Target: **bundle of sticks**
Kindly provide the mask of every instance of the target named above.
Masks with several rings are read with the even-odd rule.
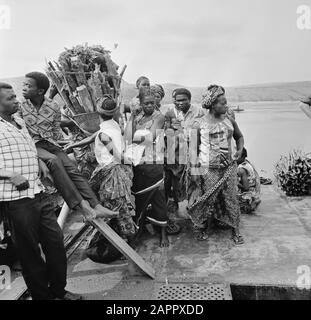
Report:
[[[89,133],[93,133],[99,130],[99,119],[96,110],[96,101],[108,93],[118,101],[120,94],[120,89],[122,77],[127,66],[123,67],[120,73],[118,73],[119,68],[111,59],[110,52],[100,45],[92,46],[86,44],[76,46],[61,53],[57,62],[47,61],[46,73],[56,88],[72,115],[72,118],[82,130]]]
[[[282,156],[278,163],[276,164],[275,169],[275,174],[278,184],[287,196],[300,196],[307,195],[311,194],[311,158],[307,155],[300,151],[291,151],[288,156]]]

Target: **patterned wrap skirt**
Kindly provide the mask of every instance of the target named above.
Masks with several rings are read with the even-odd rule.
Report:
[[[106,166],[98,166],[94,171],[89,181],[90,186],[97,195],[102,205],[110,210],[119,211],[119,216],[116,218],[119,229],[119,234],[124,237],[136,235],[137,227],[133,220],[133,216],[135,215],[135,206],[134,199],[131,194],[131,190],[133,174],[130,166],[113,163]]]
[[[237,189],[238,182],[237,179],[237,166],[235,162],[227,168],[221,169],[213,169],[209,168],[205,170],[205,173],[197,177],[195,182],[190,182],[188,189],[189,213],[190,216],[195,228],[204,228],[208,219],[212,214],[218,220],[231,227],[236,228],[239,226],[240,218],[240,210]],[[211,192],[209,191],[214,190],[208,198],[204,201],[197,203],[197,200],[205,194]],[[215,185],[220,182],[219,187],[215,188]]]

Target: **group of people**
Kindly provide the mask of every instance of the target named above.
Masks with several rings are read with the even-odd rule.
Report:
[[[100,130],[92,135],[88,135],[75,124],[65,106],[61,106],[53,99],[57,93],[53,87],[46,97],[50,84],[49,80],[43,73],[31,72],[25,76],[23,91],[24,99],[20,104],[11,85],[0,82],[0,194],[1,220],[10,232],[21,264],[24,277],[33,299],[81,299],[81,297],[66,291],[66,258],[62,232],[57,223],[55,212],[42,183],[43,178],[50,177],[59,193],[72,211],[82,213],[86,219],[105,218],[115,221],[118,234],[130,244],[132,240],[143,227],[143,223],[152,223],[159,231],[161,248],[169,246],[168,234],[174,234],[179,228],[170,215],[177,212],[181,201],[188,200],[187,210],[193,224],[195,240],[208,240],[214,222],[232,228],[232,238],[235,244],[243,244],[244,240],[239,230],[240,214],[253,212],[260,202],[260,181],[254,166],[248,161],[242,133],[227,102],[224,88],[217,85],[209,86],[203,96],[202,106],[191,105],[191,92],[185,88],[175,89],[172,94],[173,106],[165,110],[161,104],[166,92],[161,85],[151,85],[148,77],[140,77],[136,83],[138,93],[128,105],[119,106],[111,96],[106,95],[97,101],[97,109],[100,119]],[[64,130],[72,141],[64,147],[61,142],[64,138]],[[41,257],[40,243],[45,259]],[[231,145],[234,139],[236,146]]]

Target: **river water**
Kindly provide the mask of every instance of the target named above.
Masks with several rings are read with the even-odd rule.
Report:
[[[294,149],[299,149],[307,152],[311,152],[311,119],[306,116],[300,109],[297,102],[263,102],[259,103],[246,103],[239,106],[246,111],[236,113],[236,119],[245,138],[245,145],[248,150],[248,157],[255,165],[260,173],[261,170],[267,171],[268,176],[272,174],[275,164],[281,156]]]

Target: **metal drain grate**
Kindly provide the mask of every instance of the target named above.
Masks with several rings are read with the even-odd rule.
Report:
[[[158,291],[157,296],[157,300],[232,300],[231,292],[229,286],[221,284],[167,284],[161,286]]]

